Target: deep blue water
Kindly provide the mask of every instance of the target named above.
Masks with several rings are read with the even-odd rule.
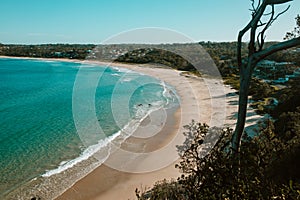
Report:
[[[82,87],[76,89],[84,100],[85,93],[91,92],[94,88],[93,83],[88,81],[100,75],[93,98],[96,115],[99,124],[106,136],[113,135],[134,118],[140,117],[152,106],[161,106],[167,104],[167,98],[163,95],[165,88],[157,79],[130,71],[91,65],[84,65],[77,63],[20,59],[9,59],[1,58],[0,63],[0,196],[30,180],[58,167],[61,162],[71,160],[80,156],[87,147],[82,143],[75,126],[73,115],[74,84],[80,68],[80,75],[86,80]],[[84,111],[79,116],[89,127],[94,125]],[[86,98],[87,103],[83,102],[81,109],[85,109],[85,104],[89,104],[91,99]],[[122,106],[112,109],[114,105],[124,102]],[[120,115],[117,113],[126,113]]]

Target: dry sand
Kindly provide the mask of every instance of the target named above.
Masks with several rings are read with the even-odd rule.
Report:
[[[235,91],[228,86],[224,86],[222,80],[214,78],[209,78],[187,77],[182,75],[181,72],[171,69],[151,67],[147,65],[142,66],[122,64],[113,64],[116,66],[129,69],[158,78],[175,88],[180,98],[180,109],[173,114],[168,114],[167,121],[163,128],[156,136],[149,139],[143,140],[132,137],[128,139],[121,148],[133,152],[160,152],[154,155],[148,154],[138,157],[131,158],[121,152],[112,154],[107,162],[79,181],[58,198],[58,200],[75,199],[135,199],[135,189],[143,190],[152,186],[155,182],[165,179],[176,179],[180,174],[178,170],[174,167],[178,157],[174,156],[177,152],[176,145],[180,145],[184,141],[183,132],[183,125],[189,124],[192,119],[200,122],[204,122],[212,126],[229,126],[233,127],[237,110],[237,95],[235,95]],[[124,170],[115,169],[108,167],[118,162],[125,165]],[[252,122],[261,117],[252,114]],[[125,172],[129,170],[134,169],[137,173]],[[171,146],[168,150],[164,151],[164,146]],[[157,168],[155,171],[150,170]]]
[[[172,110],[167,113],[166,123],[161,126],[161,124],[156,124],[161,130],[152,137],[146,138],[142,138],[134,137],[145,133],[144,129],[137,130],[132,137],[128,138],[123,144],[120,149],[115,151],[108,159],[105,163],[76,183],[69,189],[56,199],[58,200],[93,199],[115,199],[136,199],[134,191],[137,187],[141,190],[151,187],[157,181],[165,179],[176,179],[180,174],[174,166],[178,159],[178,155],[176,145],[180,145],[184,142],[183,130],[183,125],[189,124],[192,119],[207,124],[220,127],[229,126],[233,127],[236,119],[237,107],[237,96],[234,90],[228,86],[224,86],[221,79],[213,78],[186,77],[176,70],[164,68],[159,68],[148,65],[134,65],[114,63],[113,66],[116,66],[129,69],[158,78],[175,88],[180,99],[180,107],[177,111]],[[251,117],[248,121],[250,125],[256,124],[257,120],[261,118],[251,109],[247,112]],[[58,60],[74,62],[73,60],[57,59]],[[143,123],[149,123],[149,119],[145,119]],[[126,152],[132,152],[137,153],[127,155]],[[106,63],[95,62],[98,64],[108,64]]]

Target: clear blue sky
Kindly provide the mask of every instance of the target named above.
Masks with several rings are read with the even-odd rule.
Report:
[[[100,43],[107,38],[118,33],[132,29],[147,27],[158,27],[170,29],[180,32],[190,37],[196,41],[236,41],[237,32],[250,20],[250,13],[249,9],[251,5],[250,0],[138,0],[41,0],[0,0],[0,43],[10,44],[13,43],[26,44],[49,43]],[[294,17],[300,13],[300,0],[294,0],[291,4],[290,10],[282,16],[275,23],[268,34],[268,40],[282,40],[285,32],[293,29],[295,22]],[[278,6],[278,11],[285,8],[281,6]]]

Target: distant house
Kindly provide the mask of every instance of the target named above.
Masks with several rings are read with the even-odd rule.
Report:
[[[62,53],[60,52],[55,52],[54,55],[58,57],[62,56]]]
[[[290,62],[279,62],[267,60],[263,60],[261,61],[257,64],[257,68],[258,67],[268,68],[274,70],[279,67],[284,67],[294,65],[294,63]]]
[[[256,68],[254,72],[254,75],[262,79],[271,80],[275,80],[280,82],[280,83],[284,81],[285,78],[290,78],[285,76],[293,74],[293,69],[295,64],[291,62],[279,62],[268,60],[262,60],[262,61],[258,63]],[[284,78],[282,79],[279,80],[279,78]]]
[[[287,77],[285,78],[278,78],[278,79],[273,81],[274,84],[281,84],[285,83],[289,81],[289,78]]]
[[[300,68],[298,68],[294,71],[293,75],[298,76],[296,77],[300,76]]]
[[[300,48],[295,48],[297,49],[292,50],[292,52],[299,53],[300,53]]]
[[[227,60],[231,58],[227,55],[221,55],[219,59],[222,60]]]
[[[284,76],[287,78],[295,78],[297,76],[294,74],[289,75],[291,74],[287,75]]]
[[[275,66],[276,62],[274,61],[267,60],[263,60],[261,61],[257,64],[257,68],[258,67],[270,68],[275,69]]]

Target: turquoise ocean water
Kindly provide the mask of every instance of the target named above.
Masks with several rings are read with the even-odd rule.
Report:
[[[78,135],[74,121],[72,106],[74,83],[78,75],[79,68],[81,76],[85,76],[87,81],[82,87],[77,88],[77,92],[83,95],[94,88],[93,83],[89,83],[89,77],[100,76],[93,98],[96,116],[98,122],[97,126],[101,127],[107,138],[111,137],[133,120],[140,119],[152,110],[162,107],[171,107],[178,103],[172,93],[165,92],[173,89],[156,79],[132,71],[109,67],[67,62],[0,58],[0,199],[31,181],[42,177],[47,178],[54,174],[58,174],[87,158],[94,152],[91,148],[82,142],[82,138]],[[79,116],[89,127],[93,126],[93,121],[83,112]],[[113,102],[126,102],[125,106],[121,106],[113,111]],[[102,143],[96,140],[89,144],[94,147]],[[129,114],[117,116],[118,112]],[[82,102],[83,107],[86,102]]]

